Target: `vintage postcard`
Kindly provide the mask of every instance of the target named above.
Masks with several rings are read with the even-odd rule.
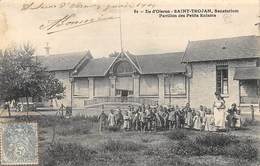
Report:
[[[68,166],[103,165],[120,166],[168,166],[172,165],[211,166],[233,166],[260,165],[260,0],[107,0],[0,0],[0,122],[7,122],[2,125],[1,165],[21,165]],[[34,123],[38,122],[38,130]]]

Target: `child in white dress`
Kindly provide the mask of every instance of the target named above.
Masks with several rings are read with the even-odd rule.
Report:
[[[196,130],[201,130],[202,126],[201,118],[200,113],[201,112],[197,111],[195,116],[193,118],[193,125],[194,123],[193,128]]]
[[[204,130],[207,131],[216,131],[215,125],[214,122],[215,122],[214,115],[212,114],[210,109],[209,108],[206,112],[206,113],[203,124],[205,125]]]

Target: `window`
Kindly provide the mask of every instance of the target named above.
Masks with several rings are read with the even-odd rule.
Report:
[[[227,65],[223,65],[221,66],[217,66],[216,69],[216,91],[222,94],[228,94],[228,67]]]
[[[108,96],[110,95],[110,91],[111,83],[108,77],[99,77],[101,78],[96,77],[94,80],[94,96],[97,97],[101,97]]]
[[[89,84],[88,79],[75,79],[74,86],[74,95],[77,96],[88,96],[88,92]]]
[[[133,85],[134,87],[133,83],[133,79],[131,75],[130,77],[126,76],[128,77],[117,77],[116,80],[116,89],[120,90],[124,90],[133,91]]]
[[[140,95],[143,96],[157,96],[159,93],[159,83],[158,76],[156,75],[141,75],[140,78]]]
[[[175,95],[185,95],[186,93],[186,79],[184,75],[179,75],[179,74],[177,75],[170,75],[167,77],[165,77],[165,94],[168,95],[170,94]]]
[[[122,74],[131,73],[133,72],[133,68],[132,68],[131,64],[126,61],[123,61],[119,62],[115,65],[114,72],[118,74]]]
[[[124,90],[120,90],[116,89],[116,96],[122,96],[122,92],[125,91],[127,91],[127,94],[128,96],[133,95],[133,91]]]
[[[243,104],[257,104],[258,102],[258,98],[259,94],[258,94],[259,92],[257,84],[257,80],[241,80],[239,81],[240,89],[239,87],[240,91],[240,103]]]

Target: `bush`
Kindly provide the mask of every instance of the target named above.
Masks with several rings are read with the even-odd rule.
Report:
[[[78,116],[72,117],[68,119],[60,117],[48,115],[29,115],[28,117],[26,116],[16,116],[15,119],[17,122],[30,121],[37,122],[39,126],[43,128],[50,127],[57,125],[70,125],[76,122],[94,123],[97,123],[98,121],[98,120],[97,116],[85,116],[87,117],[82,116]]]
[[[74,122],[70,124],[65,125],[61,125],[57,126],[56,130],[57,134],[64,136],[71,135],[80,135],[89,134],[92,127],[92,124],[86,122],[82,122],[78,121],[80,122]]]
[[[186,141],[180,141],[177,145],[175,149],[173,151],[178,155],[197,156],[199,156],[207,154],[207,149],[202,146],[200,146],[193,141],[189,140],[184,140]]]
[[[96,122],[97,124],[98,120],[98,116],[94,115],[92,116],[77,116],[70,118],[74,121],[79,121],[84,120],[82,121]]]
[[[209,134],[198,136],[196,137],[195,142],[197,144],[209,147],[219,147],[217,146],[221,147],[226,146],[232,143],[237,143],[240,141],[234,136],[222,134],[211,133],[207,133]]]
[[[251,160],[253,160],[257,158],[257,153],[258,153],[256,148],[250,144],[248,143],[237,143],[239,144],[234,144],[230,146],[226,147],[225,148],[225,154],[231,157],[236,158]]]
[[[252,142],[251,141],[243,142],[239,141],[236,137],[230,135],[218,134],[206,134],[208,135],[197,136],[194,141],[190,140],[190,139],[178,142],[177,146],[173,149],[173,152],[178,155],[196,156],[207,155],[222,155],[231,157],[236,158],[251,160],[252,160],[257,158],[257,150],[256,148],[252,146]]]
[[[125,152],[119,153],[113,153],[107,152],[109,153],[102,153],[103,152],[96,154],[94,159],[90,161],[90,165],[102,166],[103,165],[125,165],[123,166],[132,165],[136,165],[135,160],[135,156],[133,154],[129,153],[123,153]]]
[[[258,125],[258,122],[251,119],[252,118],[248,119],[250,118],[245,118],[244,122],[242,124],[243,127],[254,126]]]
[[[160,157],[162,156],[158,157],[160,156],[154,156],[151,160],[146,163],[145,164],[145,165],[154,166],[205,166],[204,164],[196,163],[195,161],[191,163],[190,163],[184,159],[181,158],[177,156],[171,156],[170,158]]]
[[[138,151],[144,148],[144,146],[136,143],[134,142],[129,141],[125,141],[115,140],[109,139],[109,140],[105,142],[102,144],[101,145],[101,151],[106,152],[121,152],[134,151]]]
[[[111,127],[113,126],[111,126],[107,128],[109,130],[107,131],[114,132],[120,131],[120,128],[116,126]]]
[[[173,140],[181,140],[186,138],[187,136],[187,134],[184,130],[178,129],[170,131],[167,135],[168,137],[169,138]]]
[[[81,146],[77,144],[67,143],[57,143],[53,145],[52,145],[46,150],[45,155],[43,161],[44,162],[43,165],[49,166],[68,165],[86,165],[86,164],[93,156],[96,152],[87,148]]]
[[[150,156],[163,156],[167,153],[166,149],[165,151],[160,149],[161,148],[155,147],[148,147],[150,148],[146,148],[143,152],[143,155]],[[168,154],[170,154],[169,152]]]
[[[149,136],[150,137],[145,136],[147,137],[142,137],[140,138],[142,143],[150,143],[154,141],[154,139],[153,139]]]

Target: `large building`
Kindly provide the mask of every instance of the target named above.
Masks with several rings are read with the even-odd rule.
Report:
[[[85,51],[87,52],[77,52],[62,54],[57,54],[45,56],[39,56],[37,57],[46,68],[48,72],[50,72],[54,74],[56,78],[60,80],[66,88],[64,93],[65,95],[63,99],[61,101],[64,105],[69,106],[72,104],[72,95],[73,83],[72,85],[73,78],[72,76],[75,71],[80,69],[81,66],[88,61],[88,59],[92,58],[92,57],[89,51]],[[55,102],[51,101],[47,101],[43,102],[45,106],[48,106],[53,105],[53,106],[57,105]]]
[[[204,105],[211,108],[214,101],[214,94],[217,90],[223,96],[228,106],[235,102],[241,107],[253,104],[254,106],[259,107],[259,98],[260,90],[259,86],[260,74],[260,39],[256,36],[244,36],[238,37],[196,41],[191,41],[184,52],[177,52],[160,54],[142,55],[134,55],[128,52],[121,52],[108,57],[100,58],[93,58],[90,52],[80,53],[74,53],[63,55],[51,55],[44,58],[49,59],[44,61],[50,72],[55,72],[57,77],[64,82],[66,89],[65,97],[63,101],[65,105],[71,105],[75,108],[84,108],[90,105],[105,102],[131,102],[152,104],[157,103],[166,105],[170,104],[177,105],[183,105],[187,102],[191,103],[192,107],[199,107],[199,105]]]
[[[161,104],[166,104],[173,103],[181,105],[185,104],[187,101],[187,81],[185,73],[186,73],[185,65],[180,62],[183,56],[183,52],[147,55],[133,55],[128,52],[121,52],[113,57],[90,59],[88,63],[79,71],[74,76],[73,103],[75,107],[83,107],[88,105],[93,99],[101,101],[106,100],[111,102],[116,101],[132,102],[143,103],[141,102],[152,103],[158,102]]]
[[[189,42],[184,55],[183,60],[191,70],[193,75],[190,79],[190,101],[192,106],[196,107],[200,104],[212,107],[215,91],[220,92],[229,107],[232,103],[236,103],[241,107],[245,106],[247,107],[252,104],[259,107],[259,98],[260,90],[259,86],[260,74],[260,37],[254,36],[243,36],[241,37],[227,38],[207,40],[195,41]]]

